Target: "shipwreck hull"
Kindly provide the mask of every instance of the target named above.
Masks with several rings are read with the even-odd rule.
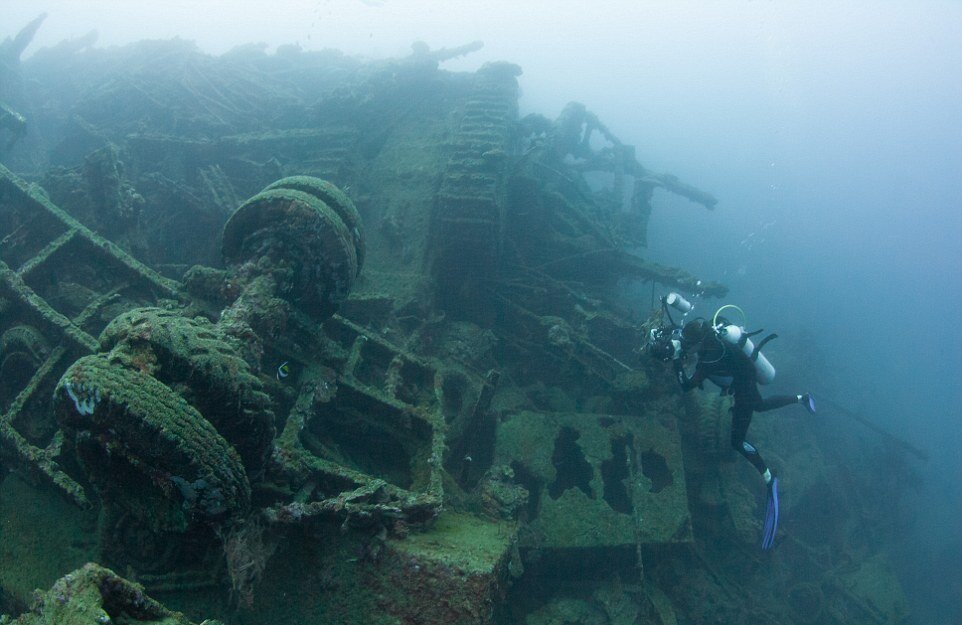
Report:
[[[794,621],[818,615],[818,622],[894,622],[904,613],[887,561],[851,543],[854,527],[831,537],[841,553],[817,547],[811,534],[795,531],[768,562],[755,549],[758,519],[751,479],[728,462],[724,400],[681,399],[668,370],[638,357],[648,310],[621,297],[625,282],[685,290],[705,299],[725,295],[725,286],[641,259],[653,192],[671,192],[713,210],[717,199],[669,174],[652,172],[583,105],[570,104],[557,120],[518,116],[518,66],[496,62],[474,72],[446,73],[438,64],[472,49],[416,50],[410,57],[368,64],[338,54],[241,48],[214,59],[181,42],[151,42],[127,46],[122,70],[107,51],[83,45],[43,51],[20,66],[23,100],[50,103],[0,167],[0,522],[19,518],[8,556],[0,555],[4,609],[23,608],[33,587],[46,587],[90,559],[134,577],[143,590],[92,564],[56,583],[54,590],[100,584],[102,609],[139,599],[149,618],[290,623],[637,623]],[[802,473],[816,443],[795,428],[778,441],[787,450],[777,461]],[[815,500],[825,480],[796,481],[798,500]],[[30,536],[78,536],[53,554]],[[871,574],[886,581],[883,593],[863,582]],[[173,616],[142,591],[187,614]]]

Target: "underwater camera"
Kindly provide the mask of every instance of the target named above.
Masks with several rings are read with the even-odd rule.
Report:
[[[652,328],[649,332],[643,350],[645,354],[662,361],[667,362],[678,357],[681,349],[681,325],[675,322],[671,315],[669,308],[672,308],[686,316],[694,308],[690,302],[677,292],[672,292],[660,299],[662,306],[662,313],[670,324]]]
[[[648,355],[662,361],[667,362],[675,358],[680,350],[680,341],[676,336],[677,330],[667,326],[657,328],[653,328],[650,332],[643,351]]]

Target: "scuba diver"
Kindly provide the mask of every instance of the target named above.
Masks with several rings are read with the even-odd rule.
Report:
[[[722,394],[733,396],[731,438],[731,445],[755,467],[764,479],[767,489],[767,505],[763,535],[762,548],[766,551],[773,546],[778,520],[778,482],[756,447],[745,439],[754,412],[765,412],[793,404],[802,404],[812,414],[816,413],[814,399],[810,393],[795,395],[781,395],[762,398],[757,384],[769,384],[775,376],[774,368],[761,352],[762,347],[778,335],[770,334],[755,346],[750,338],[762,331],[746,332],[743,328],[728,321],[721,313],[728,309],[741,310],[731,305],[722,306],[709,321],[703,318],[696,318],[682,326],[675,323],[671,316],[669,306],[687,314],[693,306],[676,292],[662,298],[663,312],[670,325],[651,329],[644,349],[648,354],[665,362],[671,361],[681,388],[686,392],[696,387],[702,388],[705,380],[711,381],[721,389]],[[693,373],[689,377],[684,365],[695,362]]]

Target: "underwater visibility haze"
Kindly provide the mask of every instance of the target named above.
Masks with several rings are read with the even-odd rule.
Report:
[[[293,0],[275,3],[24,0],[0,7],[0,623],[495,623],[508,625],[758,623],[962,624],[962,330],[962,53],[959,2],[738,2]]]

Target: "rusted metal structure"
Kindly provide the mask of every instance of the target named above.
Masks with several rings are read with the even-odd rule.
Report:
[[[733,526],[734,546],[752,543],[754,503],[717,444],[727,406],[715,400],[682,400],[660,364],[638,361],[642,316],[627,305],[620,286],[634,282],[683,289],[706,299],[724,295],[725,287],[640,258],[655,190],[676,193],[713,210],[716,198],[670,175],[651,172],[584,105],[570,104],[557,120],[518,116],[518,66],[496,62],[471,73],[445,73],[438,64],[477,46],[432,52],[420,44],[408,58],[368,64],[333,53],[241,48],[214,59],[179,41],[125,47],[123,69],[89,43],[38,53],[9,80],[31,76],[17,105],[34,132],[3,155],[0,187],[0,471],[0,516],[10,514],[18,488],[53,493],[96,513],[96,539],[82,554],[126,572],[191,616],[229,617],[222,600],[230,590],[243,609],[239,621],[481,623],[551,621],[570,579],[530,604],[509,593],[534,594],[555,567],[568,563],[597,589],[582,606],[604,622],[676,622],[676,612],[696,620],[704,606],[671,581],[683,567],[721,615],[744,618],[739,592],[777,592],[751,585],[758,557],[744,555],[726,571],[708,545]],[[830,571],[819,585],[793,584],[790,598],[748,616],[761,619],[818,613],[824,622],[844,622],[854,612],[879,624],[900,612],[847,585],[836,558],[793,538],[792,563]],[[49,524],[93,523],[80,512]],[[66,96],[80,81],[93,86],[71,101]],[[4,574],[0,560],[0,589],[22,590]]]

